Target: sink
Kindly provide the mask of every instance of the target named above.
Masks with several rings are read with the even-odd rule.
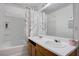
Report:
[[[65,46],[66,45],[60,42],[50,41],[46,41],[45,44],[51,47],[58,48],[64,48]]]

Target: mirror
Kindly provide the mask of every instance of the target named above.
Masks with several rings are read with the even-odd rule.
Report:
[[[52,36],[54,36],[66,38],[73,38],[73,4],[70,4],[66,6],[57,10],[52,12],[49,14],[48,14],[47,27],[47,35]]]

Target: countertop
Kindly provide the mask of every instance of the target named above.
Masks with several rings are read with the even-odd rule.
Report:
[[[29,39],[40,45],[41,46],[56,54],[56,55],[59,55],[59,56],[65,56],[71,54],[76,49],[76,46],[71,46],[71,45],[69,45],[66,43],[66,41],[64,41],[64,40],[68,40],[68,38],[60,38],[60,37],[50,37],[50,36],[45,36],[43,38],[40,38],[40,37],[29,37]],[[47,45],[45,42],[47,41],[50,41],[55,39],[61,39],[63,43],[65,43],[65,47],[64,48],[56,48],[56,47],[52,47],[50,45]],[[63,40],[63,39],[65,39]]]

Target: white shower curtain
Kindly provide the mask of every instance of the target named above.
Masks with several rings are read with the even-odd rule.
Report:
[[[43,13],[45,12],[40,12],[35,10],[32,8],[26,8],[26,15],[25,13],[26,21],[26,36],[32,36],[45,35],[47,31],[47,14]]]

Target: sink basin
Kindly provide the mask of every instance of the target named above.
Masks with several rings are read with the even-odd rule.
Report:
[[[64,48],[65,46],[66,45],[60,42],[50,41],[46,41],[45,44],[51,47],[60,48]]]

